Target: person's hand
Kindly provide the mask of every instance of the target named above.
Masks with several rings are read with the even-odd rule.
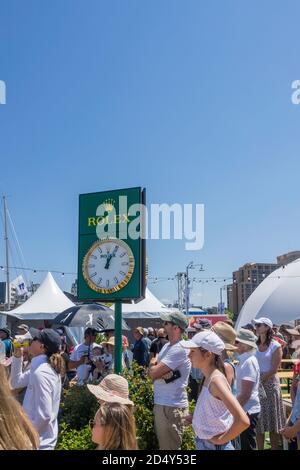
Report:
[[[287,440],[290,440],[294,438],[296,434],[293,430],[293,427],[287,426],[279,431],[282,436]]]
[[[188,415],[183,417],[183,424],[184,426],[188,426],[192,424],[193,416],[194,415],[190,414]]]
[[[15,348],[14,351],[14,357],[19,358],[21,358],[23,355],[23,348]]]
[[[173,371],[171,371],[167,373],[160,378],[166,380],[167,380],[172,378],[173,376]]]
[[[96,361],[95,364],[96,369],[101,372],[103,372],[105,370],[105,366],[103,362],[104,361]]]

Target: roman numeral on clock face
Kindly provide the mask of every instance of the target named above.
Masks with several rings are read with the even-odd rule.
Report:
[[[124,257],[126,254],[126,252],[124,252],[120,254],[120,258]]]
[[[117,285],[119,282],[117,277],[116,277],[114,277],[114,279]]]
[[[96,259],[98,258],[94,255],[89,256],[94,259]]]
[[[110,287],[109,286],[110,281],[108,279],[106,282],[106,287]]]
[[[120,274],[124,276],[126,275],[126,273],[122,271],[119,271],[119,275]]]
[[[94,273],[89,277],[92,278],[94,277],[98,274],[96,272]]]
[[[100,285],[102,281],[102,277],[101,276],[98,280],[97,284]]]
[[[122,262],[121,265],[124,266],[128,266],[129,263],[127,262]]]
[[[101,247],[98,247],[98,250],[101,254],[102,252],[102,251]]]
[[[95,264],[89,264],[88,267],[90,269],[95,267]]]

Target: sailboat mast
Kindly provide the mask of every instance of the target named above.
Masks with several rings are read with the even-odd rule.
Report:
[[[6,198],[7,197],[3,196],[4,208],[4,218],[5,234],[5,238],[6,260],[6,279],[7,299],[7,309],[10,310],[10,287],[9,266],[9,262],[8,241],[8,237],[7,216],[7,209]]]

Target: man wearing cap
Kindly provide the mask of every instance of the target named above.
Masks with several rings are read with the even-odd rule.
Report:
[[[96,344],[95,341],[98,331],[96,328],[90,328],[90,327],[85,330],[84,335],[84,342],[76,346],[70,356],[70,360],[68,366],[69,370],[76,369],[77,377],[78,381],[78,385],[84,385],[88,378],[91,368],[91,364],[92,354],[93,348],[97,346],[97,342]]]
[[[181,347],[180,343],[182,336],[188,325],[188,321],[185,315],[178,311],[167,314],[162,314],[161,318],[164,322],[164,328],[168,337],[169,341],[162,349],[157,357],[153,358],[150,363],[149,375],[154,382],[154,415],[155,429],[159,444],[159,450],[177,450],[181,448],[184,425],[184,417],[188,415],[188,399],[186,389],[191,368],[191,364],[188,356],[188,352]]]
[[[0,330],[0,340],[4,343],[5,347],[5,353],[7,358],[11,357],[12,353],[12,348],[11,333],[9,329],[7,328],[3,328],[1,329]]]
[[[149,363],[149,359],[150,353],[148,345],[146,340],[144,337],[144,330],[142,327],[138,327],[134,329],[133,334],[135,341],[135,343],[132,351],[133,353],[133,359],[139,366],[144,367],[148,367]]]
[[[59,353],[61,342],[60,337],[53,329],[45,329],[41,331],[34,328],[29,329],[32,339],[32,341],[28,351],[32,359],[30,369],[22,372],[23,352],[22,348],[15,349],[11,370],[11,385],[13,389],[27,387],[23,403],[23,407],[39,434],[40,440],[40,450],[53,450],[56,444],[58,433],[58,427],[57,418],[59,409],[61,390],[61,374],[63,374],[63,360]]]
[[[239,356],[239,363],[236,367],[237,399],[245,410],[250,420],[250,427],[243,431],[240,436],[241,450],[256,450],[256,427],[261,409],[259,394],[260,374],[260,370],[258,362],[255,356],[257,349],[257,338],[253,332],[249,330],[241,328],[237,334],[235,342],[237,348],[237,352]]]

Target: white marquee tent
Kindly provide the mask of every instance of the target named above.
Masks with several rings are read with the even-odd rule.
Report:
[[[147,318],[151,319],[152,318],[160,318],[160,313],[168,313],[172,311],[172,309],[168,308],[163,304],[152,294],[148,288],[146,288],[145,299],[144,299],[137,303],[132,302],[127,304],[122,304],[122,313],[124,319],[142,318],[146,319]]]
[[[273,272],[259,285],[248,299],[242,308],[238,317],[235,327],[237,329],[250,322],[255,318],[266,317],[271,319],[273,323],[278,325],[292,321],[300,318],[300,258],[285,266],[279,268]]]
[[[34,294],[24,303],[15,309],[8,312],[1,312],[2,314],[23,320],[50,320],[56,317],[60,313],[66,309],[74,306],[74,303],[70,300],[68,298],[58,286],[50,272],[48,272],[47,276]]]

